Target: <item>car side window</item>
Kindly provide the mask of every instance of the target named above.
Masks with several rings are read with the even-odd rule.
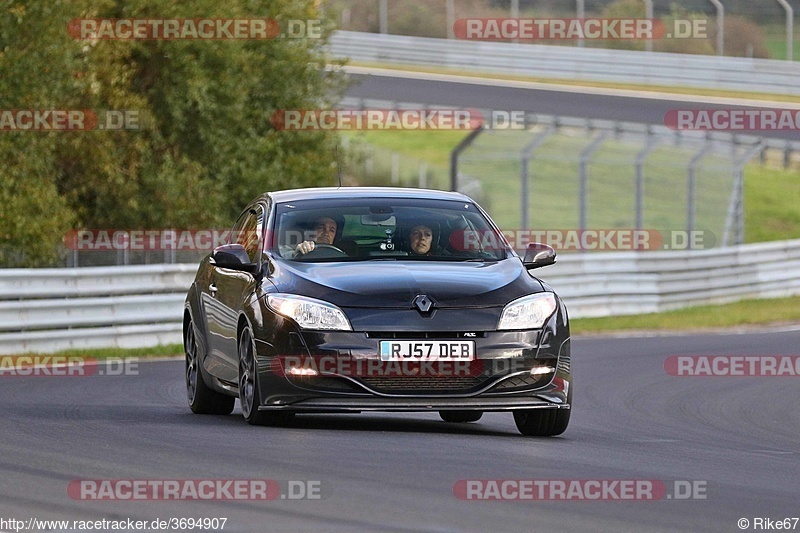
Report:
[[[263,212],[262,207],[258,206],[253,209],[242,214],[234,226],[231,237],[231,242],[237,244],[241,244],[245,249],[251,262],[257,262],[261,238],[261,222],[263,218]]]

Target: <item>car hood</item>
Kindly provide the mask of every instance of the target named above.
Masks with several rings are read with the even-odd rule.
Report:
[[[542,285],[526,271],[518,258],[494,262],[447,262],[375,261],[331,263],[301,263],[279,262],[270,280],[278,291],[307,296],[327,301],[341,307],[410,308],[416,296],[425,295],[434,300],[436,308],[493,307],[502,306],[514,299],[543,289]]]

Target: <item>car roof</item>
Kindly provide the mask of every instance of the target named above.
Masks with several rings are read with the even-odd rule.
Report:
[[[467,201],[472,202],[470,198],[460,193],[437,190],[413,188],[385,187],[327,187],[323,188],[307,188],[278,191],[265,193],[262,197],[268,197],[277,203],[289,202],[306,199],[347,198],[408,198]]]

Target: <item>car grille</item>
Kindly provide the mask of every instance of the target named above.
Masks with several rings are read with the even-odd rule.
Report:
[[[536,383],[541,382],[543,378],[531,376],[531,375],[527,373],[522,375],[509,378],[502,381],[490,390],[493,391],[515,389],[523,389],[532,387],[538,384]],[[551,376],[547,376],[548,381]]]
[[[293,376],[289,378],[291,382],[301,387],[334,392],[364,392],[360,387],[342,378],[319,376]]]
[[[422,376],[418,377],[410,376],[379,376],[361,377],[360,381],[377,392],[396,393],[422,394],[426,393],[430,394],[463,393],[469,392],[480,387],[486,382],[486,378],[482,376]]]
[[[429,332],[418,331],[404,332],[399,332],[379,331],[375,332],[367,331],[366,334],[367,338],[387,339],[431,339],[444,340],[468,338],[472,339],[477,338],[485,338],[487,332],[474,332],[474,335],[468,337],[462,332],[437,332],[433,331]]]

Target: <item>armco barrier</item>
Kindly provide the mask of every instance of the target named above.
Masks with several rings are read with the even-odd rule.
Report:
[[[181,320],[184,299],[198,266],[179,264],[61,269],[18,269],[0,270],[0,354],[35,352],[47,353],[60,350],[111,347],[129,348],[182,343]]]
[[[566,303],[572,317],[594,317],[658,312],[698,305],[724,303],[753,298],[767,298],[800,295],[800,240],[793,240],[743,245],[704,251],[678,252],[674,251],[593,253],[574,254],[561,256],[557,265],[536,271],[536,275],[553,286]]]
[[[5,354],[116,346],[123,347],[141,347],[181,342],[181,323],[183,300],[195,274],[196,266],[181,264],[67,269],[0,270],[0,354]],[[538,270],[534,273],[552,285],[565,301],[573,318],[648,313],[710,303],[724,303],[743,299],[800,295],[800,240],[745,245],[704,251],[679,252],[673,251],[646,252],[574,253],[560,256],[557,265]]]
[[[466,41],[356,32],[338,31],[331,37],[330,54],[334,57],[347,57],[354,61],[388,65],[408,65],[443,68],[527,77],[656,85],[800,95],[800,62],[743,58],[544,45]]]

